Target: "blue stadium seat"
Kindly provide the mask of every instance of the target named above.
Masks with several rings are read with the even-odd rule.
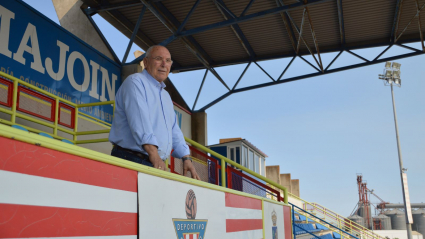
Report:
[[[333,237],[336,239],[341,239],[341,235],[339,233],[333,232]]]
[[[61,141],[67,143],[74,145],[75,144],[70,141],[66,139],[62,139]]]
[[[17,125],[12,125],[11,127],[22,130],[28,132],[30,132],[28,130],[21,126]]]
[[[327,230],[329,229],[324,226],[318,223],[316,223],[316,225],[317,229],[326,230]]]
[[[46,133],[42,132],[40,132],[39,135],[47,137],[52,139],[54,138],[50,135]]]

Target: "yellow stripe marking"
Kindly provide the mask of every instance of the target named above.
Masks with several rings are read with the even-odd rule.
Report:
[[[28,98],[37,102],[41,103],[50,107],[52,106],[52,104],[36,97],[30,95],[23,92],[20,92],[20,96],[22,96]]]

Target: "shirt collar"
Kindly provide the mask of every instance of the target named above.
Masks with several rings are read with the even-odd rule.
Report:
[[[167,86],[162,82],[161,83],[159,82],[154,78],[150,75],[146,69],[144,69],[142,73],[143,74],[144,74],[150,83],[154,86],[164,88]]]

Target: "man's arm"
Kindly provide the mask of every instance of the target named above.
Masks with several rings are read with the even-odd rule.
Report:
[[[158,151],[156,146],[154,145],[144,144],[146,145],[143,145],[144,150],[148,153],[150,162],[153,164],[154,168],[161,169],[165,171],[166,169],[165,163],[164,162],[159,156]]]
[[[173,150],[172,156],[177,158],[190,157],[190,152],[189,148],[184,139],[183,133],[181,131],[177,123],[177,118],[174,111],[173,110],[174,116],[174,122],[172,128],[173,147],[174,151]],[[197,173],[195,168],[191,160],[185,160],[183,164],[183,175],[186,176],[187,172],[191,172],[192,178],[200,180],[200,178]]]

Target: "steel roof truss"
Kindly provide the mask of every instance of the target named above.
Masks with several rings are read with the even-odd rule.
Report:
[[[250,8],[254,2],[256,0],[250,0],[250,1],[245,8],[239,17],[241,17],[245,15],[246,13]]]
[[[370,61],[361,56],[349,50],[347,50],[345,51],[360,59],[366,62],[368,62]]]
[[[343,15],[342,0],[337,0],[338,16],[340,32],[341,44],[344,48],[345,46],[346,41],[345,38],[345,32],[344,19]]]
[[[195,100],[192,108],[192,111],[194,111],[196,105],[201,92],[206,78],[208,73],[208,69],[206,69],[202,82],[199,89]]]
[[[408,28],[413,21],[416,17],[419,17],[421,10],[425,7],[425,3],[419,8],[418,2],[417,4],[416,2],[417,6],[417,11],[416,13],[411,19],[406,26],[402,31],[396,38],[394,42],[394,43],[398,43],[397,42],[403,34]],[[422,46],[423,44],[423,38],[422,40]],[[421,29],[419,29],[420,31],[421,33]]]
[[[197,0],[190,11],[189,12],[182,23],[180,25],[177,31],[178,34],[181,30],[183,30],[183,29],[191,15],[192,15],[194,11],[199,4],[201,0]]]
[[[241,80],[246,72],[250,66],[252,62],[249,62],[240,76],[235,84],[232,89],[232,91],[236,89],[234,88],[236,88],[238,84]]]
[[[315,66],[308,61],[303,57],[301,56],[297,56],[300,58],[312,67],[316,70],[320,72],[322,71],[320,70]]]
[[[145,12],[146,10],[146,6],[143,6],[142,10],[140,14],[137,22],[134,28],[133,32],[131,36],[126,50],[122,61],[124,63],[126,62],[129,52],[139,28]]]
[[[307,16],[309,21],[310,28],[313,39],[314,44],[316,49],[317,55],[319,59],[319,61],[318,63],[316,59],[316,61],[318,64],[322,72],[323,72],[323,66],[320,53],[318,42],[316,36],[310,14],[308,7],[306,7]]]
[[[401,14],[402,12],[403,0],[397,0],[395,13],[394,15],[393,26],[392,28],[390,41],[393,42],[395,42],[395,37],[398,30],[399,23]]]
[[[296,56],[294,56],[285,68],[284,70],[278,78],[277,81],[281,80],[281,79],[286,72],[289,68],[294,60],[295,60]]]
[[[390,45],[385,49],[375,58],[374,57],[374,61],[375,61],[381,57],[384,53],[390,49],[393,45]]]
[[[280,13],[282,19],[289,37],[292,45],[294,49],[294,53],[296,51],[296,47],[295,42],[296,37],[295,35],[291,24],[288,24],[290,21],[288,17],[287,13]],[[281,0],[276,0],[276,3],[278,7],[284,6],[283,1]]]
[[[268,74],[258,63],[254,61],[254,62],[267,76],[273,81],[275,81],[275,79]]]
[[[326,68],[325,71],[327,71],[330,67],[339,57],[344,51],[342,51],[344,50],[340,51],[337,55],[329,64]]]
[[[156,3],[152,3],[146,0],[140,0],[157,18],[159,20],[168,28],[173,35],[176,35],[178,28],[181,24],[166,8],[161,2]],[[230,92],[230,88],[227,85],[215,70],[211,66],[212,60],[209,56],[196,41],[192,36],[182,37],[184,43],[190,52],[192,52],[205,67],[206,68],[211,71],[211,72]]]
[[[230,26],[232,30],[233,31],[243,47],[251,59],[255,58],[255,55],[254,51],[251,46],[246,37],[240,28],[238,24],[237,24]],[[222,0],[213,0],[215,3],[218,9],[226,20],[231,19],[237,18],[236,17],[226,6]]]
[[[420,14],[421,12],[419,8],[419,4],[418,0],[415,1],[416,5],[416,6],[418,10],[417,16],[418,14],[418,19],[419,31],[421,40],[422,50],[425,52],[424,40],[422,31],[421,24]]]

